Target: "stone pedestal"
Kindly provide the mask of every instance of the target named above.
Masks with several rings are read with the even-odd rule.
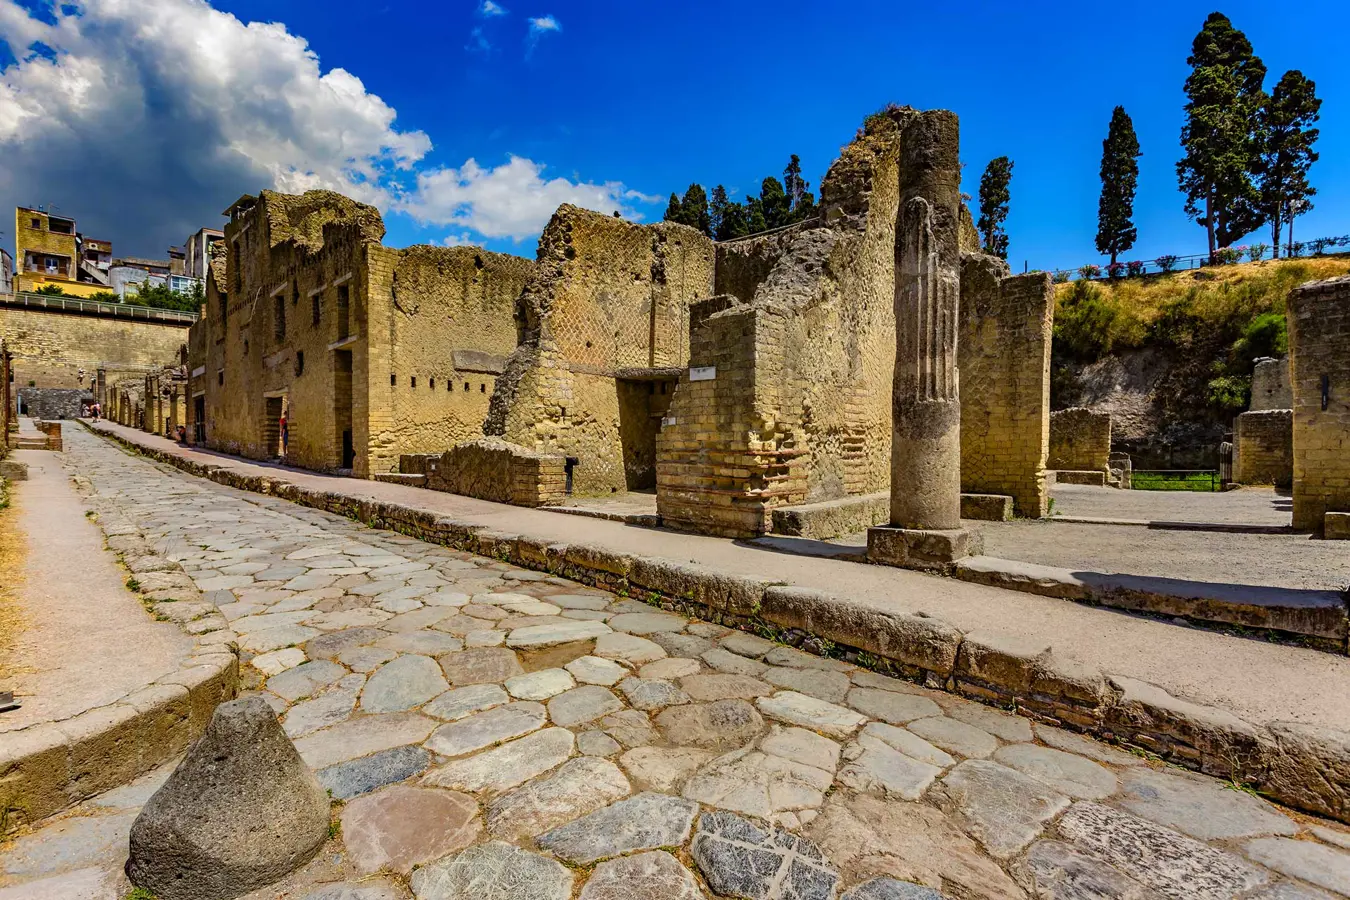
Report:
[[[897,225],[895,308],[897,353],[894,376],[890,527],[869,531],[869,559],[878,563],[930,569],[966,555],[970,537],[960,531],[960,407],[957,359],[960,266],[957,230],[960,195],[959,126],[955,115],[944,110],[921,113],[903,132],[900,174],[900,211]]]

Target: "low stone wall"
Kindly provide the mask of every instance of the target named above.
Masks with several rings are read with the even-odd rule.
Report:
[[[19,387],[16,393],[25,414],[34,418],[55,420],[80,418],[84,405],[93,401],[93,396],[90,390],[66,388]]]
[[[1271,484],[1288,488],[1293,483],[1293,412],[1289,409],[1245,412],[1236,418],[1234,432],[1234,480],[1241,484]]]
[[[962,632],[945,621],[924,615],[888,613],[870,604],[809,589],[775,585],[771,580],[734,575],[674,560],[633,555],[590,544],[552,542],[463,522],[409,506],[320,491],[148,449],[119,436],[109,435],[135,450],[221,484],[270,495],[415,537],[636,597],[660,607],[766,635],[806,651],[841,657],[858,665],[1016,710],[1021,714],[1156,754],[1168,761],[1249,786],[1293,807],[1350,822],[1350,732],[1294,723],[1254,725],[1221,708],[1201,706],[1172,696],[1157,686],[1116,675],[1056,655],[1049,642],[1023,640],[992,632]]]
[[[178,563],[156,552],[151,542],[113,505],[100,503],[87,479],[76,477],[76,488],[89,500],[109,546],[132,574],[143,601],[154,615],[173,621],[195,639],[195,648],[180,669],[111,703],[65,720],[43,723],[0,735],[0,803],[9,807],[9,827],[36,822],[99,794],[120,786],[180,755],[204,731],[217,704],[237,696],[240,672],[234,636],[216,605],[205,600]]]
[[[1047,465],[1050,469],[1083,471],[1094,470],[1107,471],[1111,446],[1111,415],[1080,407],[1056,411],[1050,414],[1049,456]]]
[[[438,464],[428,468],[426,486],[436,490],[520,506],[536,507],[559,502],[566,496],[566,461],[564,457],[537,453],[498,438],[484,438],[460,444],[442,455]]]
[[[780,535],[797,536],[820,540],[858,533],[888,521],[890,512],[890,493],[875,493],[795,506],[772,509],[772,533]]]

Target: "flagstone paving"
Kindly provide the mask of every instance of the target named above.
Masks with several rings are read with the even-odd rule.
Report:
[[[1350,894],[1350,829],[1287,811],[1224,782],[1164,766],[1015,715],[572,583],[199,480],[131,456],[82,431],[66,429],[67,458],[104,501],[118,504],[159,552],[179,562],[238,638],[249,688],[265,697],[335,800],[336,836],[306,868],[249,900],[505,900],[638,899],[732,896],[754,900],[996,898],[1321,900]],[[120,873],[131,819],[166,773],[160,772],[81,806],[0,847],[0,900],[116,900],[129,889]]]

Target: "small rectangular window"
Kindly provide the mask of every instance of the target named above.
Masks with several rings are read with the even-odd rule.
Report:
[[[485,393],[486,389],[486,384],[484,383],[480,383],[480,393]]]
[[[284,303],[284,298],[282,294],[278,293],[274,299],[274,339],[279,342],[284,341],[286,336],[286,309]]]
[[[391,373],[390,382],[391,386],[396,386],[397,380],[396,373]]]
[[[224,382],[224,375],[223,370],[218,370],[218,384],[223,386]]]
[[[434,391],[435,387],[435,378],[431,377],[429,380],[429,389]]]
[[[303,351],[296,351],[295,372],[296,376],[302,375],[304,371],[304,367],[305,359]]]
[[[416,388],[417,382],[416,376],[412,376],[410,379],[410,384],[411,388]]]
[[[30,227],[34,229],[41,229],[41,220],[38,218],[33,218],[29,221],[32,223]]]
[[[467,392],[470,390],[470,383],[466,382],[463,386],[464,391]]]
[[[312,324],[317,327],[321,322],[321,294],[315,294],[312,298]]]

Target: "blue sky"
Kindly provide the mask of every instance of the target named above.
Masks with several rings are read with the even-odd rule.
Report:
[[[152,253],[196,220],[206,225],[240,193],[264,187],[345,186],[386,210],[387,244],[470,241],[529,256],[547,213],[563,199],[659,220],[668,194],[694,181],[744,194],[798,152],[813,188],[866,114],[891,101],[960,113],[966,190],[973,195],[986,161],[1004,153],[1015,161],[1009,229],[1014,267],[1064,268],[1099,259],[1093,248],[1101,141],[1114,106],[1121,103],[1133,117],[1143,150],[1136,220],[1141,238],[1127,259],[1202,250],[1205,233],[1183,215],[1175,174],[1188,45],[1214,3],[967,3],[963,4],[686,2],[678,4],[501,0],[488,9],[477,2],[215,1],[213,14],[198,0],[146,0],[143,20],[109,0],[87,0],[79,15],[42,14],[23,22],[12,0],[0,0],[0,36],[20,60],[33,39],[56,48],[55,56],[7,66],[0,100],[0,145],[5,143],[6,102],[19,104],[30,121],[76,119],[45,131],[13,129],[7,140],[30,154],[0,184],[3,200],[52,202],[114,240],[116,252]],[[1343,63],[1350,16],[1343,2],[1312,0],[1286,16],[1268,3],[1230,2],[1218,7],[1246,32],[1270,70],[1269,86],[1288,68],[1301,68],[1324,99],[1316,208],[1295,225],[1298,237],[1350,233],[1350,67]],[[56,82],[63,91],[92,68],[131,111],[95,120],[77,97],[33,111],[33,97]],[[127,153],[105,153],[106,135],[124,130]],[[222,66],[230,70],[224,92],[216,82]]]

